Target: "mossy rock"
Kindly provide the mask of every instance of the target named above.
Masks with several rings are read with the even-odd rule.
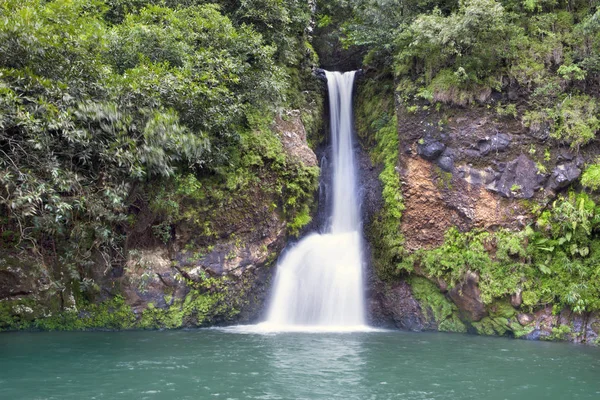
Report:
[[[512,306],[507,298],[506,300],[497,301],[488,306],[489,316],[484,318],[480,321],[471,323],[477,332],[477,333],[482,335],[517,336],[516,330],[521,337],[529,333],[527,328],[524,329],[518,322],[516,318],[517,311]]]
[[[414,296],[419,303],[426,319],[430,321],[434,321],[439,331],[458,332],[466,332],[467,328],[458,316],[458,309],[455,304],[450,301],[434,284],[425,278],[414,276],[407,281],[411,287]]]

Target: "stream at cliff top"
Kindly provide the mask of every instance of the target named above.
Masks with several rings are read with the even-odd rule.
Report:
[[[392,332],[352,333],[326,333],[240,334],[214,329],[187,331],[48,333],[0,333],[0,399],[305,399],[309,400],[344,399],[368,400],[391,399],[561,399],[600,399],[600,349],[561,343],[534,342],[453,334]]]

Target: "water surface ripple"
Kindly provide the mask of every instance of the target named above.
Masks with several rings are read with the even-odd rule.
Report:
[[[390,332],[244,334],[213,329],[190,331],[52,333],[0,333],[0,399],[305,399],[309,400],[350,399],[370,400],[389,399],[417,400],[434,399],[529,399],[600,399],[600,349],[569,344],[537,342],[449,334]]]

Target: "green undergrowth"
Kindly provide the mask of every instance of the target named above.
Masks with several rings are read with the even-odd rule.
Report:
[[[170,244],[178,222],[189,223],[206,246],[214,243],[214,238],[241,229],[257,208],[277,213],[289,226],[288,232],[297,233],[309,220],[319,168],[308,168],[287,159],[272,125],[275,114],[298,109],[309,136],[316,136],[322,120],[321,86],[310,73],[317,60],[308,35],[313,11],[306,1],[247,1],[71,0],[7,0],[0,3],[0,239],[0,248],[16,253],[30,251],[43,262],[58,285],[77,296],[92,298],[101,291],[98,270],[109,276],[123,268],[131,242],[140,238],[143,246],[153,245],[151,236],[131,228],[148,228],[161,243]],[[64,316],[65,327],[82,323]],[[147,212],[148,204],[158,215]]]
[[[60,307],[45,307],[32,299],[14,300],[10,301],[6,300],[0,302],[0,330],[59,330],[70,331],[75,330],[108,329],[114,330],[131,329],[136,327],[136,317],[129,305],[126,304],[124,298],[119,295],[113,298],[97,304],[84,303],[73,309],[60,310]]]
[[[263,206],[273,210],[278,210],[287,222],[289,233],[295,235],[311,220],[311,209],[314,199],[314,194],[318,184],[319,168],[307,166],[287,156],[278,135],[272,128],[267,117],[258,116],[252,120],[253,129],[241,133],[241,146],[235,150],[238,167],[218,169],[214,174],[198,175],[190,173],[178,175],[167,183],[163,182],[152,186],[150,208],[162,217],[160,224],[174,225],[182,221],[190,222],[202,235],[210,238],[220,235],[218,223],[238,224],[248,216],[247,210]],[[229,213],[223,214],[222,209],[228,209]]]
[[[522,290],[522,310],[528,312],[552,304],[556,312],[568,307],[577,313],[600,310],[600,239],[597,232],[600,227],[600,210],[588,194],[572,192],[558,198],[549,208],[538,213],[537,221],[522,231],[514,232],[503,229],[492,232],[478,230],[462,233],[455,228],[449,230],[442,245],[434,249],[420,250],[413,254],[414,261],[428,278],[443,279],[451,288],[461,283],[466,273],[470,271],[479,273],[479,286],[483,303],[489,306],[513,294],[518,290]],[[489,333],[492,329],[497,333],[505,329],[490,321],[480,323],[479,330]]]
[[[380,277],[391,277],[396,270],[395,266],[402,262],[404,239],[399,233],[401,219],[404,208],[401,187],[401,182],[397,167],[399,152],[399,141],[397,129],[397,118],[395,114],[393,87],[391,82],[369,79],[361,83],[360,92],[356,113],[357,119],[357,129],[363,142],[370,145],[373,162],[382,166],[382,170],[379,176],[382,186],[382,193],[383,205],[369,230],[370,242],[373,246],[375,258],[375,267]]]
[[[600,3],[586,0],[560,1],[532,0],[519,1],[505,0],[450,0],[401,3],[390,0],[359,0],[355,1],[331,0],[330,10],[344,10],[328,16],[340,27],[340,39],[351,50],[364,52],[363,64],[378,70],[393,70],[399,98],[407,108],[415,110],[417,106],[458,108],[471,107],[489,109],[503,103],[508,115],[519,120],[533,132],[544,135],[549,134],[555,141],[567,144],[576,149],[591,143],[600,129],[598,93],[600,70]]]
[[[569,336],[572,332],[571,326],[567,325],[560,325],[552,328],[550,335],[541,337],[542,340],[555,341],[564,341],[568,340]]]
[[[209,324],[216,315],[223,316],[227,319],[231,318],[238,314],[239,310],[228,307],[225,301],[226,297],[226,293],[222,291],[214,293],[208,293],[195,290],[191,290],[184,299],[175,301],[167,308],[158,308],[151,302],[143,312],[137,327],[144,329],[157,329],[161,328],[174,329],[184,326],[201,326]]]
[[[584,171],[581,178],[581,184],[585,187],[590,189],[596,192],[600,187],[600,164],[598,158],[595,163],[588,165]]]
[[[488,309],[489,315],[477,322],[473,322],[470,324],[474,327],[478,334],[485,335],[495,335],[504,336],[508,334],[521,337],[529,333],[531,328],[523,328],[518,322],[516,317],[517,312],[507,300],[498,300],[489,306]]]
[[[0,331],[25,330],[40,330],[49,331],[154,329],[175,329],[187,326],[205,326],[220,321],[229,321],[238,314],[249,289],[243,281],[238,283],[235,290],[232,289],[234,282],[227,277],[215,278],[207,278],[199,282],[188,281],[189,293],[182,299],[173,299],[166,294],[165,299],[167,306],[163,308],[158,307],[153,303],[148,303],[147,307],[140,314],[136,314],[121,295],[95,304],[80,300],[77,305],[68,309],[61,309],[59,304],[43,304],[31,298],[0,301]]]

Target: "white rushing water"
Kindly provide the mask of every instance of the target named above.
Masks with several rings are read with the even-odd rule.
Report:
[[[355,72],[326,72],[330,106],[332,155],[333,159],[333,203],[329,226],[323,234],[314,233],[305,237],[286,253],[279,262],[267,321],[259,326],[267,330],[284,331],[312,330],[317,331],[342,331],[365,330],[362,243],[358,193],[352,138],[352,94]]]

